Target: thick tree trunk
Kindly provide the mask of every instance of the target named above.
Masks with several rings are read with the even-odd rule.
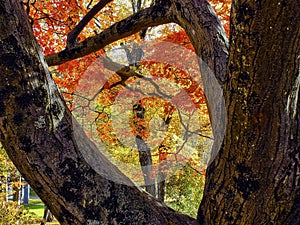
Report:
[[[87,137],[72,116],[62,100],[45,64],[42,54],[27,22],[27,18],[19,1],[15,0],[8,1],[0,0],[0,69],[1,73],[0,80],[0,139],[8,154],[24,177],[45,203],[62,225],[73,224],[150,224],[154,225],[165,224],[197,224],[196,220],[175,212],[152,197],[136,188],[131,181],[127,178],[105,158],[100,154],[96,147]]]
[[[229,67],[230,79],[226,85],[225,92],[228,124],[224,142],[219,154],[208,170],[204,196],[199,213],[199,221],[203,224],[264,224],[293,225],[300,224],[300,160],[300,40],[300,4],[299,0],[279,1],[234,1],[232,15]]]

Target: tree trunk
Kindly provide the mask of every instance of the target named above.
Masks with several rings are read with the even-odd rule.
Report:
[[[96,147],[87,137],[81,128],[74,119],[61,98],[57,89],[51,77],[41,52],[35,40],[21,4],[16,0],[0,0],[0,68],[1,72],[0,81],[0,139],[9,156],[27,181],[49,208],[62,225],[75,224],[148,224],[156,225],[163,224],[197,224],[196,220],[174,211],[140,190],[99,152]]]
[[[139,153],[139,158],[140,164],[143,174],[145,185],[145,190],[153,196],[156,197],[155,177],[154,171],[152,167],[152,161],[151,150],[144,139],[140,136],[136,136],[136,142]]]
[[[168,166],[166,162],[166,158],[168,154],[167,146],[165,146],[165,143],[161,143],[159,146],[158,150],[159,158],[158,172],[157,179],[157,191],[158,199],[163,202],[164,202],[166,193],[166,183]],[[172,119],[173,111],[171,108],[171,110],[166,116],[164,119],[164,123],[168,128]],[[172,106],[168,106],[168,107],[173,108]]]
[[[40,225],[46,225],[47,222],[53,222],[53,216],[48,207],[46,205],[44,208],[44,212],[43,219]]]
[[[21,179],[20,175],[17,170],[15,170],[10,172],[10,178],[11,186],[13,190],[12,197],[13,195],[13,201],[19,204],[17,205],[20,205],[21,201]]]
[[[134,105],[133,106],[134,120],[135,130],[136,134],[137,134],[135,139],[139,155],[139,160],[142,172],[143,172],[144,183],[146,191],[152,195],[152,196],[156,197],[156,186],[154,170],[152,164],[152,155],[151,150],[146,141],[144,133],[150,128],[148,128],[144,125],[145,109],[142,105],[141,101],[140,101]]]
[[[219,154],[214,162],[208,167],[204,197],[199,212],[199,221],[203,224],[272,224],[285,225],[300,224],[300,166],[299,162],[300,156],[300,91],[300,5],[298,0],[282,1],[249,1],[238,1],[233,4],[232,15],[229,67],[230,78],[225,87],[225,93],[227,113],[227,126],[225,139]]]

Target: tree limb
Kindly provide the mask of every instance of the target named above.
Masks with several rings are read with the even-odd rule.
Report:
[[[171,0],[173,5],[172,9],[173,21],[180,25],[187,33],[192,43],[199,58],[200,71],[209,110],[214,138],[214,144],[212,148],[211,161],[216,156],[224,138],[226,118],[225,101],[224,101],[222,85],[225,83],[228,78],[226,74],[227,69],[229,44],[227,36],[221,23],[210,4],[207,0],[193,0],[189,1],[181,0]]]
[[[49,66],[58,65],[71,60],[85,56],[91,53],[95,52],[116,41],[136,33],[141,30],[146,28],[168,23],[171,22],[170,12],[166,6],[156,5],[140,11],[133,15],[121,21],[116,23],[96,36],[88,38],[74,47],[72,48],[68,48],[58,53],[46,56],[46,60]]]

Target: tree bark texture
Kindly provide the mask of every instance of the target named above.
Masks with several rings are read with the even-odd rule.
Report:
[[[139,189],[101,154],[73,118],[60,96],[58,91],[51,77],[41,52],[36,42],[21,4],[16,0],[6,1],[0,0],[0,69],[2,73],[0,77],[0,139],[8,154],[24,177],[45,203],[62,225],[71,224],[172,224],[197,224],[196,220],[174,211]],[[96,168],[90,165],[91,159],[100,167]]]
[[[204,197],[199,212],[199,221],[204,224],[272,224],[285,225],[300,224],[300,140],[300,82],[300,1],[247,1],[234,1],[232,12],[230,50],[230,55],[228,68],[229,74],[229,79],[225,86],[225,92],[227,115],[227,124],[226,135],[220,153],[208,169]]]

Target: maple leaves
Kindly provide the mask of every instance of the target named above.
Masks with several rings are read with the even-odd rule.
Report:
[[[85,14],[86,10],[78,4],[75,0],[66,1],[48,0],[43,1],[34,1],[30,6],[29,16],[31,19],[34,33],[37,39],[44,51],[45,55],[54,53],[62,50],[66,40],[66,36],[70,31],[76,24],[80,19],[80,14]]]
[[[163,78],[168,80],[179,86],[181,90],[173,97],[171,102],[176,107],[192,112],[194,107],[199,108],[207,115],[207,110],[205,107],[205,97],[199,76],[199,69],[182,65],[182,61],[178,60],[172,56],[183,54],[172,48],[172,46],[165,45],[165,42],[170,42],[184,47],[184,48],[194,52],[192,44],[183,30],[173,33],[169,33],[166,25],[161,32],[169,34],[158,39],[162,42],[157,43],[149,49],[144,50],[152,53],[140,63],[141,70],[148,70],[148,74],[156,81]],[[32,21],[33,29],[36,36],[46,55],[61,51],[66,45],[66,37],[76,26],[79,22],[97,3],[93,1],[78,1],[74,0],[66,1],[51,0],[39,1],[27,1],[27,10]],[[97,105],[112,105],[119,92],[118,87],[110,88],[118,81],[119,77],[114,75],[107,79],[99,78],[99,72],[95,73],[91,72],[92,63],[99,59],[99,56],[105,56],[105,52],[102,50],[82,58],[68,62],[57,67],[52,70],[52,74],[55,81],[60,87],[65,98],[72,110],[76,109],[76,104],[74,104],[74,94],[78,94],[84,92],[80,89],[88,90],[94,93],[93,99],[97,99]],[[119,15],[115,13],[119,10],[120,6],[113,2],[111,2],[96,15],[78,36],[78,42],[107,28],[115,22],[128,16],[129,11]],[[231,0],[225,0],[221,1],[215,0],[210,1],[221,20],[227,33],[229,33],[229,17]],[[93,115],[97,115],[97,120],[102,121],[106,121],[105,124],[99,123],[97,129],[101,137],[113,142],[117,141],[115,137],[111,137],[107,139],[108,133],[114,133],[110,128],[110,120],[104,119],[109,117],[109,110],[99,111],[96,110]],[[197,65],[197,59],[194,54],[185,54],[184,64]],[[102,79],[103,90],[96,95],[97,89],[93,83],[98,83]],[[140,36],[136,34],[126,39],[125,41],[141,41]],[[143,101],[145,105],[149,108],[153,107],[155,100],[148,99]],[[169,106],[165,108],[166,115],[172,112],[168,112]],[[103,70],[103,65],[96,69]],[[82,99],[87,97],[87,96],[78,96]],[[159,54],[162,50],[165,54]],[[131,4],[136,5],[132,0]],[[145,137],[150,134],[145,133]],[[115,48],[112,46],[107,49]],[[129,78],[127,85],[131,80]],[[162,104],[158,101],[156,104]],[[159,57],[163,55],[163,59]],[[192,101],[188,103],[190,98]]]

